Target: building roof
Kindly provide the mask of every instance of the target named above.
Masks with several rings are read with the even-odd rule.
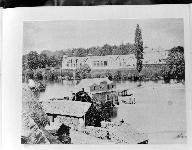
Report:
[[[78,83],[76,87],[75,87],[77,91],[83,90],[81,89],[84,88],[85,92],[90,92],[90,86],[92,86],[94,84],[100,85],[101,82],[107,82],[107,84],[110,84],[114,82],[112,81],[111,81],[107,78],[94,78],[90,79],[82,79],[79,84]]]
[[[67,101],[64,100],[60,101],[50,101],[42,102],[42,107],[43,105],[44,110],[46,113],[55,114],[63,115],[67,116],[80,117],[84,116],[90,107],[91,105],[92,104],[87,102],[73,101]]]
[[[131,127],[131,125],[124,123],[120,126],[116,126],[111,128],[112,131],[115,136],[127,143],[133,144],[137,144],[142,142],[148,140],[147,134],[146,136],[144,133],[140,133],[135,129]]]

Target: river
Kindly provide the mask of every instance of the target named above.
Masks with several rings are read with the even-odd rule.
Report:
[[[116,107],[112,110],[113,114],[111,118],[113,122],[114,121],[119,121],[123,119],[124,121],[129,123],[135,127],[142,132],[148,133],[152,138],[152,143],[174,143],[176,135],[182,132],[186,132],[186,111],[185,90],[185,86],[182,84],[164,84],[163,81],[153,82],[154,81],[142,82],[142,87],[138,87],[138,82],[122,81],[116,83],[117,87],[116,86],[117,90],[122,89],[131,89],[130,91],[136,99],[136,104],[125,104],[121,102],[121,97],[119,97],[120,101],[120,105]],[[75,87],[76,83],[73,81],[65,81],[61,82],[52,82],[47,83],[47,86],[45,92],[41,93],[39,99],[44,102],[50,98],[61,98],[68,94],[72,92]],[[159,132],[161,134],[158,139]],[[162,136],[166,136],[163,139]],[[169,137],[169,139],[166,138]]]

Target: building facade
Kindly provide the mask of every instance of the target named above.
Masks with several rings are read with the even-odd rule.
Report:
[[[94,103],[103,104],[110,103],[116,105],[114,104],[118,104],[118,96],[116,90],[116,84],[112,81],[111,81],[107,78],[95,78],[93,79],[85,79],[81,80],[81,82],[76,86],[76,90],[79,91],[83,89],[83,91],[84,91],[90,95]]]
[[[136,59],[134,54],[129,54],[131,55],[114,55],[100,56],[96,56],[78,57],[69,57],[65,55],[63,57],[62,65],[62,69],[75,69],[80,67],[86,64],[92,69],[117,69],[122,68],[135,69],[136,67]]]
[[[57,100],[53,101],[46,101],[42,102],[42,106],[45,112],[48,116],[50,120],[50,125],[53,127],[49,127],[47,128],[52,128],[56,126],[61,126],[59,125],[64,124],[66,125],[72,129],[77,130],[79,130],[85,126],[85,116],[87,112],[91,106],[91,103],[86,102],[74,101],[60,100]]]

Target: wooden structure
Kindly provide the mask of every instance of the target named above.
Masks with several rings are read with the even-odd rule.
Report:
[[[89,94],[93,101],[93,103],[97,103],[101,104],[109,103],[107,102],[114,104],[112,105],[118,104],[118,95],[116,91],[116,84],[112,81],[111,81],[107,78],[95,78],[91,79],[85,79],[81,80],[81,82],[76,86],[76,90],[79,91],[84,91]]]

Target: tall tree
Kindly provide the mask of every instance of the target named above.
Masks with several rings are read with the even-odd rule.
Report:
[[[184,80],[185,78],[185,67],[184,52],[184,48],[180,46],[176,46],[178,47],[175,47],[170,50],[169,51],[168,57],[166,61],[167,67],[168,65],[168,70],[171,78],[176,79],[180,81],[180,80]]]
[[[139,74],[139,81],[140,79],[140,73],[142,69],[142,65],[143,53],[143,48],[144,50],[143,45],[142,32],[140,27],[138,23],[135,31],[135,44],[134,42],[135,48],[135,56],[137,60],[137,70]]]

